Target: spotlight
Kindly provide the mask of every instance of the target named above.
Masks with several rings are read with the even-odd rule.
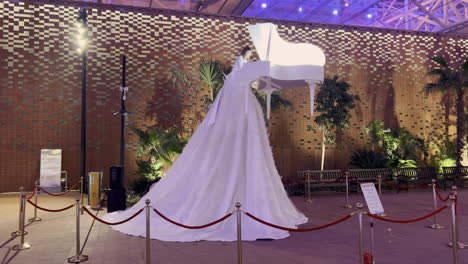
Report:
[[[345,1],[344,4],[345,7],[347,7],[351,4],[347,1]]]
[[[303,12],[303,7],[302,6],[298,8],[298,12]]]
[[[261,6],[263,8],[267,8],[267,4],[266,3],[262,3]]]
[[[338,15],[339,11],[338,13],[338,10],[334,9],[336,10],[333,10],[333,15]]]
[[[368,15],[367,13],[367,18],[370,19],[374,16],[373,15],[369,13]]]

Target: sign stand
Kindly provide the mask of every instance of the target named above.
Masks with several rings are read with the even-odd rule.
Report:
[[[375,187],[374,183],[361,183],[360,186],[368,207],[370,213],[376,215],[380,215],[384,214],[384,209],[379,196]],[[371,245],[372,263],[375,264],[374,243],[374,224],[372,218],[370,218],[371,241]]]

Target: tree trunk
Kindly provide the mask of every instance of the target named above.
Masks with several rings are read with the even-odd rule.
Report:
[[[466,124],[465,124],[464,101],[464,92],[463,87],[459,87],[457,91],[457,142],[456,147],[457,145],[456,153],[457,151],[456,164],[457,168],[456,171],[457,177],[461,177],[460,172],[461,172],[462,162],[461,164],[463,154],[465,134],[465,128]]]
[[[321,170],[325,169],[324,168],[325,151],[325,143],[326,137],[325,139],[326,130],[323,126],[322,128],[322,145],[321,166]]]

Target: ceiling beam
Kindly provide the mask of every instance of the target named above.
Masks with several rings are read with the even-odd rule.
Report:
[[[345,24],[350,21],[364,13],[373,6],[377,4],[383,0],[375,0],[377,1],[373,1],[368,5],[366,6],[362,9],[351,16],[345,19],[339,20],[341,21],[337,24]]]
[[[221,6],[214,12],[221,15],[234,16],[241,16],[250,5],[252,4],[253,0],[223,0]]]
[[[413,4],[417,6],[419,10],[420,10],[426,14],[433,20],[438,24],[439,24],[440,27],[445,28],[447,27],[445,23],[440,20],[439,17],[435,16],[432,12],[428,10],[416,0],[412,0]],[[445,5],[444,6],[445,8]]]

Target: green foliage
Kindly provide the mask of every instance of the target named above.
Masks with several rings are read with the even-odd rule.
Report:
[[[420,156],[423,154],[427,155],[428,149],[423,139],[420,138],[410,133],[408,129],[404,128],[392,129],[388,128],[384,128],[384,122],[376,119],[375,121],[371,121],[369,125],[365,127],[365,131],[371,136],[371,142],[378,145],[384,154],[387,160],[387,166],[393,168],[416,167],[418,163],[422,162]]]
[[[451,97],[456,97],[457,127],[456,160],[457,167],[461,166],[462,155],[465,145],[466,138],[465,138],[467,126],[465,108],[464,102],[465,92],[468,87],[468,57],[464,58],[464,60],[457,69],[450,67],[444,57],[440,56],[432,57],[432,61],[436,63],[437,67],[428,71],[426,75],[436,77],[436,82],[430,82],[425,85],[424,90],[428,93],[436,91],[440,92]]]
[[[430,145],[429,153],[428,157],[426,161],[427,165],[436,168],[437,172],[442,172],[442,167],[452,167],[456,166],[456,143],[445,140],[441,145],[434,143]]]
[[[350,165],[357,168],[367,169],[378,168],[385,168],[388,161],[385,157],[381,152],[377,152],[371,151],[364,149],[359,149],[355,151],[354,151],[352,155]]]
[[[198,76],[200,81],[201,81],[208,86],[210,93],[210,103],[214,102],[217,94],[222,87],[224,83],[225,79],[225,74],[227,75],[231,71],[231,67],[229,67],[217,60],[209,59],[202,59],[199,64]]]
[[[164,176],[164,174],[181,153],[188,140],[187,138],[182,138],[180,135],[180,129],[176,128],[165,130],[158,127],[154,127],[143,130],[132,126],[131,129],[139,138],[139,147],[137,151],[137,155],[140,159],[136,161],[138,168],[136,172],[139,176],[135,181],[130,184],[130,196],[134,201],[148,192],[150,185]]]
[[[350,112],[355,106],[355,101],[360,100],[359,96],[353,95],[349,92],[350,86],[346,81],[340,81],[338,76],[334,76],[333,78],[325,78],[316,97],[315,111],[321,113],[316,116],[314,120],[317,125],[324,128],[328,131],[338,128],[348,128],[350,125],[349,121],[352,116]]]

